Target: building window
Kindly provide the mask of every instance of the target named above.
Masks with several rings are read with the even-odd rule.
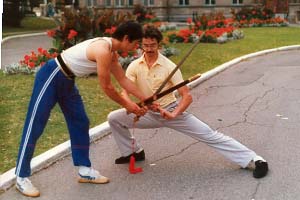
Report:
[[[124,1],[126,0],[115,0],[115,6],[119,7],[124,6]]]
[[[128,0],[128,4],[129,6],[133,6],[133,0]]]
[[[243,0],[234,0],[232,1],[233,5],[238,5],[243,4]]]
[[[154,0],[144,0],[144,4],[145,6],[149,6],[154,5]]]
[[[93,6],[97,5],[97,4],[96,0],[87,0],[87,5],[89,6]],[[75,1],[74,0],[74,2],[75,2]]]
[[[300,0],[289,0],[289,3],[300,3]]]
[[[205,0],[205,5],[215,5],[215,0]]]
[[[189,5],[189,0],[179,0],[179,5]]]
[[[111,0],[105,0],[105,6],[111,6]]]

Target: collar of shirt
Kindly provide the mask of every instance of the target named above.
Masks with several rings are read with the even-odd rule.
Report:
[[[163,56],[159,51],[158,56],[158,58],[157,59],[153,65],[153,67],[157,66],[158,65],[162,66],[164,61]],[[143,54],[139,59],[139,64],[142,64],[143,63],[147,65],[145,58],[145,53],[143,53]]]

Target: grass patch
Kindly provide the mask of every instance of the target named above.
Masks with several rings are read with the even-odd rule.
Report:
[[[55,28],[56,26],[55,21],[50,18],[32,17],[25,17],[21,22],[21,27],[13,27],[3,26],[2,33],[3,38],[14,35],[22,34],[33,33],[44,31]]]
[[[16,158],[25,118],[32,90],[34,79],[34,75],[15,75],[7,76],[1,73],[0,78],[1,85],[0,88],[0,114],[1,118],[6,120],[0,120],[0,146],[1,152],[0,156],[1,162],[0,171],[1,173],[15,166]],[[109,100],[109,99],[101,90],[96,76],[85,78],[77,78],[77,84],[84,102],[86,110],[90,118],[91,128],[105,121],[108,113],[113,110],[119,108],[117,104]],[[66,125],[63,115],[58,105],[56,105],[52,111],[50,117],[44,132],[38,142],[36,147],[35,156],[40,154],[53,147],[69,139],[68,131]]]
[[[243,29],[245,35],[244,39],[230,42],[223,44],[202,44],[201,42],[188,58],[182,67],[183,76],[187,78],[198,73],[203,73],[224,63],[240,56],[258,51],[283,46],[300,44],[299,28],[285,27],[280,28],[253,28]],[[6,76],[0,73],[0,119],[0,147],[1,151],[0,158],[1,162],[0,169],[0,174],[15,166],[21,134],[29,100],[31,94],[34,78],[32,75],[18,75]],[[87,78],[77,78],[76,83],[82,96],[88,116],[90,117],[91,128],[105,121],[108,113],[113,110],[120,107],[107,97],[101,90],[96,76],[92,76]],[[39,140],[36,149],[35,156],[69,139],[67,128],[62,113],[57,105],[52,111],[51,115],[43,135]],[[174,45],[180,52],[180,54],[171,58],[175,63],[179,62],[193,44],[176,44]]]
[[[201,43],[196,47],[192,53],[187,59],[185,63],[183,64],[182,69],[184,77],[187,78],[197,73],[202,73],[207,71],[215,67],[231,60],[238,57],[251,53],[263,50],[268,49],[284,46],[300,44],[300,37],[298,37],[300,32],[300,28],[294,27],[282,27],[278,28],[274,27],[267,27],[263,28],[247,28],[243,29],[246,38],[240,40],[236,40],[223,44]],[[179,43],[174,46],[182,52],[178,56],[174,56],[171,58],[175,63],[179,62],[184,54],[190,49],[193,44],[185,44]]]

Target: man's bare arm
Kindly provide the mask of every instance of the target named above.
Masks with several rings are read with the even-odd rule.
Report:
[[[131,101],[128,101],[128,99],[123,98],[117,91],[113,85],[111,81],[111,72],[112,72],[111,68],[114,67],[112,64],[114,61],[112,61],[113,57],[112,53],[108,50],[100,50],[100,52],[98,48],[97,52],[97,56],[95,56],[97,64],[97,70],[99,82],[101,87],[107,96],[108,96],[113,100],[122,106],[130,113],[134,113],[138,115],[142,112],[138,105]]]
[[[162,116],[163,117],[167,119],[172,119],[178,116],[186,110],[192,102],[192,96],[189,91],[189,88],[186,86],[184,86],[180,88],[179,87],[178,91],[181,97],[181,99],[178,105],[175,109],[174,111],[170,112],[166,110],[161,108],[159,109]]]

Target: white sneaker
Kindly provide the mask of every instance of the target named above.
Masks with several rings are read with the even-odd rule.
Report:
[[[83,174],[82,172],[80,173],[79,174],[80,178],[79,176],[78,182],[83,183],[89,183],[100,184],[104,184],[109,182],[109,179],[106,177],[101,175],[98,171],[93,169],[94,168],[90,168],[87,172]]]
[[[28,178],[22,178],[18,177],[16,183],[16,189],[24,195],[27,196],[32,197],[36,197],[40,196],[40,192],[39,191],[31,182]]]

